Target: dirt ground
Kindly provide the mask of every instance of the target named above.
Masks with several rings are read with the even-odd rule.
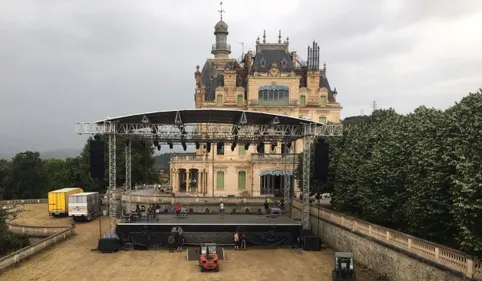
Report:
[[[21,263],[19,267],[9,269],[0,276],[0,281],[57,281],[64,280],[75,281],[82,280],[95,281],[114,280],[118,281],[131,280],[169,280],[184,281],[221,280],[225,281],[248,280],[308,280],[331,281],[331,274],[334,251],[330,249],[317,252],[308,252],[285,249],[249,249],[245,251],[237,251],[226,249],[226,260],[220,263],[220,272],[214,273],[201,273],[196,262],[186,261],[186,252],[178,253],[170,253],[166,250],[132,251],[122,251],[112,254],[103,254],[90,250],[96,248],[99,235],[99,222],[96,220],[91,223],[76,223],[76,235],[44,251]],[[25,212],[18,215],[18,222],[30,225],[69,225],[71,221],[67,218],[54,219],[48,216],[45,205],[25,205]],[[375,279],[358,267],[357,274],[357,281],[371,281]],[[108,228],[108,218],[103,218],[102,223],[103,232]]]

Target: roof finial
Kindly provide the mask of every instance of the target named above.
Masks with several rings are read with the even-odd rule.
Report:
[[[259,44],[260,42],[260,37],[258,35],[256,42],[256,44]]]
[[[264,29],[263,38],[263,42],[265,45],[266,41],[266,32]]]
[[[287,36],[286,41],[287,44],[289,44],[289,36]]]
[[[281,44],[281,30],[279,30],[279,32],[278,39],[279,37],[278,43]]]
[[[218,10],[218,11],[220,15],[220,19],[222,22],[223,18],[223,13],[225,12],[222,7],[223,3],[221,0],[220,5],[220,10]]]

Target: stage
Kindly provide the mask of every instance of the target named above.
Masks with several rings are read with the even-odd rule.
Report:
[[[172,214],[159,214],[156,219],[142,221],[128,222],[122,222],[117,224],[116,232],[120,239],[122,245],[134,244],[142,248],[163,247],[167,246],[167,238],[173,228],[178,226],[182,228],[182,234],[187,245],[198,245],[204,242],[212,242],[222,245],[232,245],[235,232],[242,232],[247,234],[248,245],[255,246],[287,246],[296,243],[301,231],[301,223],[294,220],[286,216],[281,216],[274,218],[264,216],[252,215],[234,215],[226,214],[222,217],[218,214],[191,214],[186,218],[181,219]]]

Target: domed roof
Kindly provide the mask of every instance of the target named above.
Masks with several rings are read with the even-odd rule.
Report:
[[[220,20],[215,26],[215,31],[226,31],[228,30],[228,26],[224,21]]]

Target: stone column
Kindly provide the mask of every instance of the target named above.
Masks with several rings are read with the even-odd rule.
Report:
[[[188,169],[186,169],[186,193],[190,193],[190,170]]]

